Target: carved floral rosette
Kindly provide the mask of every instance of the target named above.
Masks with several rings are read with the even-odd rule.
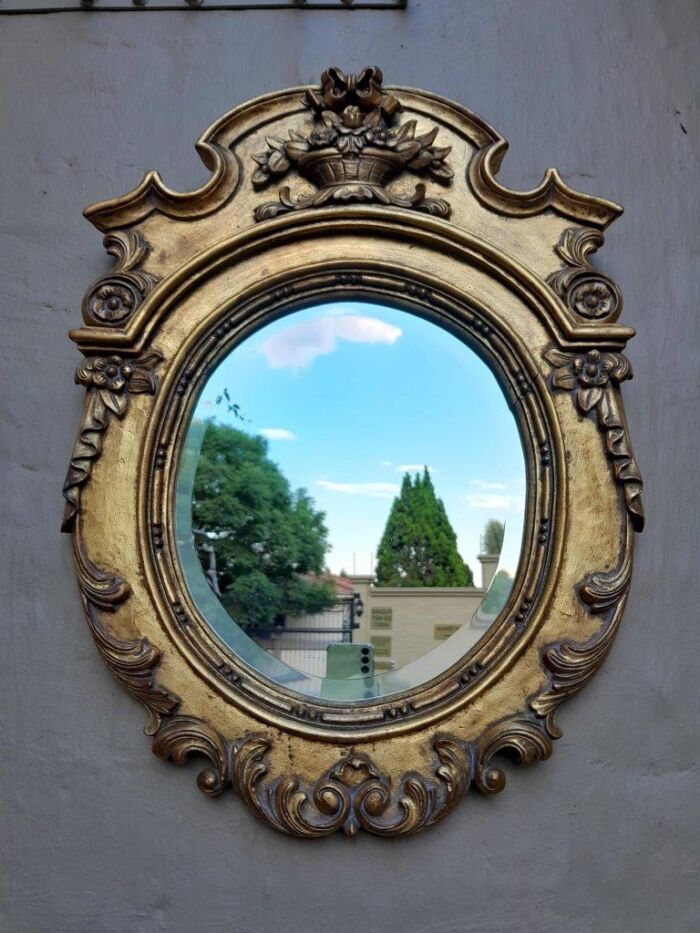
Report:
[[[582,689],[610,652],[630,587],[633,532],[643,527],[642,486],[622,405],[621,386],[632,374],[623,348],[634,331],[617,322],[623,305],[619,288],[589,262],[621,208],[572,189],[551,168],[537,187],[521,194],[504,188],[495,177],[507,144],[486,122],[458,105],[425,92],[384,86],[381,70],[371,66],[354,75],[329,67],[318,86],[279,92],[238,107],[217,121],[196,145],[212,176],[198,191],[179,194],[150,172],[132,193],[88,208],[85,215],[101,230],[117,266],[90,287],[83,305],[84,326],[71,334],[84,356],[75,379],[86,391],[84,411],[64,487],[64,530],[72,532],[77,573],[86,618],[100,655],[123,687],[146,708],[154,753],[181,765],[195,755],[205,760],[197,784],[210,797],[233,791],[265,824],[303,838],[363,830],[384,836],[410,835],[434,824],[452,811],[470,787],[491,795],[505,787],[504,752],[525,765],[548,758],[561,731],[554,717],[561,703]],[[196,394],[217,360],[256,326],[304,303],[345,298],[384,301],[428,317],[469,343],[494,369],[520,426],[528,467],[528,505],[521,563],[507,607],[477,645],[445,674],[410,691],[349,706],[292,694],[256,673],[215,639],[186,590],[174,543],[172,508],[180,451]]]

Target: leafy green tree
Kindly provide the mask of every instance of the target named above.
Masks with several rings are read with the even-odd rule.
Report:
[[[503,545],[505,530],[505,524],[495,519],[491,519],[486,523],[482,537],[481,549],[483,554],[490,555],[500,555]]]
[[[430,474],[426,466],[422,476],[417,473],[413,481],[407,472],[404,476],[399,496],[395,498],[377,551],[376,586],[422,587],[427,586],[473,586],[473,573],[458,553],[456,535],[449,521],[443,502],[436,495]]]
[[[195,474],[192,512],[194,528],[206,533],[215,551],[217,580],[224,604],[234,619],[247,631],[262,632],[285,616],[316,612],[334,605],[336,598],[331,583],[314,579],[323,572],[328,544],[324,513],[316,510],[313,500],[304,489],[293,490],[277,465],[269,459],[267,441],[229,426],[212,422],[207,426]]]

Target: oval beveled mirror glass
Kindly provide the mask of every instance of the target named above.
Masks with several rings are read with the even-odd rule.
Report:
[[[388,695],[423,684],[463,657],[493,624],[508,600],[519,561],[525,511],[525,461],[516,420],[492,371],[470,347],[442,327],[404,310],[358,302],[338,302],[299,310],[261,328],[224,357],[203,387],[187,433],[178,476],[176,519],[179,554],[188,588],[204,619],[224,644],[255,669],[285,687],[310,696],[347,702]]]

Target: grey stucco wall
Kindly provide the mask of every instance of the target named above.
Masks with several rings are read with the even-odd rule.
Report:
[[[78,14],[1,18],[0,238],[2,477],[2,757],[4,808],[1,928],[8,933],[195,933],[199,931],[379,933],[500,933],[504,931],[689,931],[698,929],[698,572],[699,340],[698,310],[698,3],[692,2],[411,0],[409,13],[256,13]],[[97,233],[79,216],[84,204],[131,189],[146,168],[157,167],[171,186],[187,190],[206,177],[191,144],[207,124],[232,105],[268,90],[311,81],[332,61],[350,69],[376,61],[392,82],[424,87],[457,99],[490,120],[512,143],[502,176],[513,187],[531,186],[552,163],[577,187],[623,202],[627,213],[612,229],[599,264],[622,284],[626,321],[639,329],[629,351],[638,377],[624,391],[633,438],[647,486],[648,529],[638,542],[634,585],[622,632],[601,675],[560,714],[565,733],[549,763],[510,772],[508,789],[498,798],[470,797],[443,825],[411,841],[389,842],[369,837],[300,843],[263,828],[235,799],[209,801],[188,774],[155,760],[141,731],[142,711],[118,687],[100,662],[81,616],[68,539],[59,536],[60,488],[81,406],[82,392],[71,385],[76,354],[68,340],[86,283],[109,266]]]

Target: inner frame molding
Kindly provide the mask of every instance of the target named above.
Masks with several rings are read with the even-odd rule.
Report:
[[[487,123],[454,103],[422,91],[385,87],[380,69],[370,66],[354,76],[329,67],[319,85],[274,93],[242,105],[217,121],[196,144],[212,178],[194,193],[176,194],[151,172],[133,192],[86,209],[117,265],[90,286],[83,303],[83,326],[70,334],[84,355],[75,380],[87,389],[84,411],[64,487],[64,530],[72,534],[78,579],[88,624],[102,658],[128,692],[145,706],[155,754],[182,764],[191,755],[205,756],[198,787],[212,797],[231,787],[270,826],[293,835],[313,837],[362,829],[385,836],[412,834],[442,819],[471,786],[490,794],[504,787],[506,775],[493,756],[508,750],[523,764],[547,758],[560,731],[554,715],[560,703],[580,690],[604,662],[618,629],[630,584],[633,536],[643,528],[642,483],[630,443],[619,387],[632,371],[622,351],[634,331],[618,322],[623,300],[618,286],[589,262],[620,206],[570,189],[552,169],[531,192],[510,192],[494,178],[507,144]],[[174,491],[184,435],[201,384],[221,356],[267,322],[306,305],[338,297],[383,302],[432,320],[472,347],[492,369],[518,421],[527,468],[527,504],[522,554],[512,594],[496,623],[460,661],[430,681],[403,693],[345,705],[292,692],[256,672],[227,648],[200,617],[184,582],[174,544]]]
[[[185,356],[176,372],[187,374],[160,389],[163,408],[158,429],[151,442],[152,480],[143,506],[147,514],[158,588],[178,594],[169,607],[173,639],[183,637],[210,670],[226,683],[231,698],[253,713],[263,704],[273,714],[295,721],[287,726],[332,740],[370,738],[376,726],[408,719],[434,720],[441,710],[456,703],[522,640],[535,623],[531,612],[547,582],[547,569],[555,542],[554,527],[564,523],[564,515],[555,521],[554,450],[561,446],[551,438],[542,405],[547,393],[533,391],[534,378],[513,334],[501,329],[497,320],[483,310],[462,307],[458,299],[410,276],[359,262],[353,270],[333,268],[291,278],[286,285],[256,288],[252,296],[208,317],[206,330],[194,333],[183,349]],[[383,698],[350,705],[299,696],[255,672],[216,638],[191,599],[177,558],[174,529],[167,516],[173,514],[179,457],[197,393],[206,376],[229,351],[261,326],[299,306],[297,295],[308,305],[341,296],[345,298],[368,299],[409,308],[447,329],[471,345],[494,370],[518,422],[523,442],[532,493],[526,520],[524,557],[506,609],[473,650],[441,675],[417,688]]]

